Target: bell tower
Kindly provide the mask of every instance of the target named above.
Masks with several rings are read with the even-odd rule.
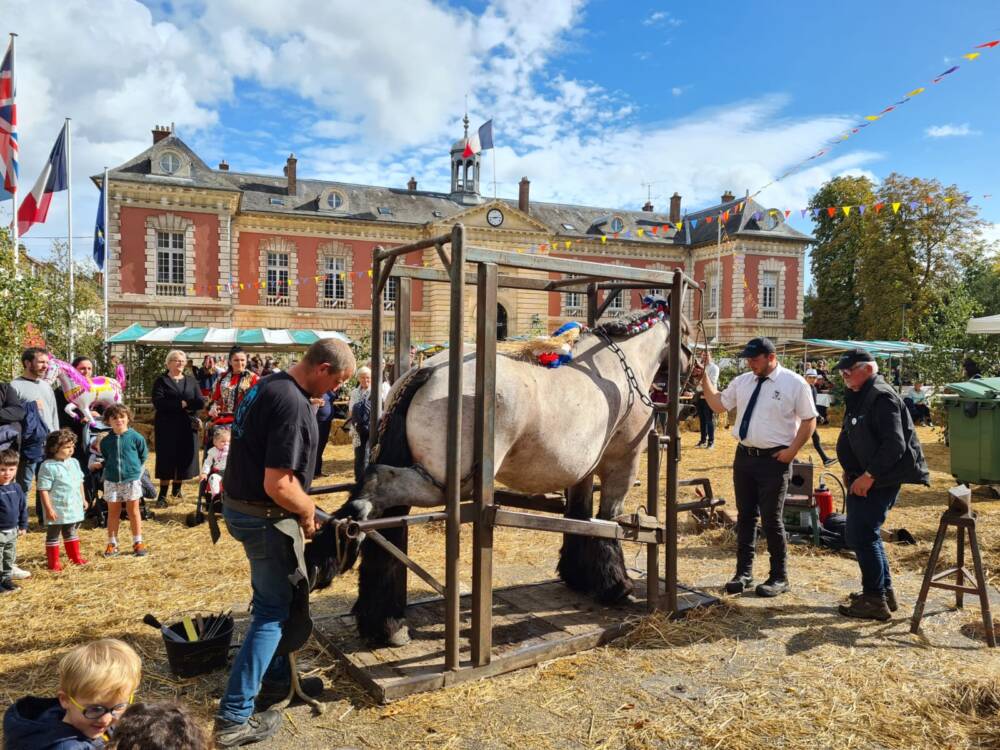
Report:
[[[463,119],[464,129],[463,138],[455,142],[451,148],[451,198],[464,204],[478,204],[482,200],[479,194],[480,176],[480,153],[464,156],[468,141],[469,119],[467,113]]]

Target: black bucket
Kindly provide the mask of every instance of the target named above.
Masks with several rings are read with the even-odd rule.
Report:
[[[233,635],[234,623],[232,616],[226,616],[219,627],[220,631],[207,640],[188,641],[183,622],[175,623],[166,627],[186,640],[180,642],[163,636],[170,670],[177,676],[184,678],[197,676],[227,666],[230,647]],[[205,632],[209,631],[219,618],[219,615],[211,615],[203,618]]]

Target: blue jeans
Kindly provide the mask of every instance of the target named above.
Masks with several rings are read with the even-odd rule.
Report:
[[[18,467],[15,480],[25,493],[25,498],[29,497],[32,485],[37,475],[39,469],[43,461],[30,461],[22,457]],[[35,509],[40,527],[45,525],[45,518],[40,496],[36,487],[35,498]]]
[[[224,695],[220,702],[218,717],[226,721],[241,724],[246,722],[253,712],[255,699],[260,690],[262,681],[286,684],[290,682],[288,657],[276,655],[284,623],[288,618],[294,590],[288,578],[297,568],[291,540],[286,535],[275,529],[273,521],[255,517],[224,508],[223,515],[230,534],[242,544],[249,560],[253,593],[251,622],[242,645],[234,660]]]
[[[847,501],[846,540],[849,547],[855,551],[862,576],[862,586],[865,593],[881,594],[892,587],[888,560],[880,534],[880,530],[899,495],[900,485],[869,489],[866,498],[848,494]]]

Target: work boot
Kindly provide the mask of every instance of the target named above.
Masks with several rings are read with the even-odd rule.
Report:
[[[244,724],[237,724],[217,718],[215,722],[214,733],[214,739],[218,748],[238,747],[263,741],[275,735],[280,728],[282,720],[281,712],[272,710],[252,714]]]
[[[863,593],[858,598],[852,598],[850,605],[839,605],[838,610],[842,616],[881,621],[887,621],[891,619],[891,614],[884,596],[880,594]]]
[[[262,711],[283,700],[288,696],[291,688],[290,682],[268,682],[264,681],[255,702],[256,711]],[[299,682],[303,692],[311,698],[317,698],[324,692],[324,686],[320,677],[305,677],[299,676]],[[300,699],[296,694],[292,699],[293,703]]]
[[[752,575],[748,573],[745,574],[737,573],[734,578],[725,584],[725,593],[733,595],[740,594],[749,589],[753,583]]]
[[[770,576],[765,582],[757,586],[755,590],[756,594],[760,597],[771,598],[787,592],[790,590],[787,580],[783,577]]]
[[[889,588],[885,590],[885,600],[889,611],[895,613],[898,609],[898,605],[894,590],[895,589]],[[854,592],[849,595],[850,602],[853,602],[861,598],[864,594],[864,592]]]

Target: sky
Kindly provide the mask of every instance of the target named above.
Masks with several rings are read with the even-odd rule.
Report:
[[[30,190],[66,117],[72,118],[73,250],[79,260],[89,257],[98,196],[90,176],[123,163],[150,146],[153,125],[174,123],[177,134],[211,166],[225,159],[233,170],[279,175],[289,153],[296,153],[299,177],[403,187],[412,174],[422,189],[449,189],[449,145],[461,136],[466,107],[473,127],[493,118],[496,150],[484,159],[484,193],[516,198],[518,179],[529,176],[532,199],[637,209],[649,198],[660,211],[676,191],[689,211],[717,203],[723,192],[754,193],[841,133],[922,85],[926,91],[758,195],[764,206],[792,210],[791,224],[808,233],[812,224],[796,213],[825,181],[842,174],[864,174],[876,181],[894,172],[957,184],[980,208],[991,238],[1000,239],[1000,45],[972,62],[961,58],[979,44],[1000,38],[1000,4],[994,0],[809,3],[769,1],[750,3],[655,2],[611,0],[365,0],[286,0],[268,3],[233,0],[5,0],[5,31],[16,32],[21,195]],[[46,225],[37,225],[22,239],[32,254],[45,257],[54,239],[67,236],[66,193],[55,196]],[[10,222],[11,201],[0,203],[0,222]],[[929,82],[953,64],[961,67],[938,84]]]

